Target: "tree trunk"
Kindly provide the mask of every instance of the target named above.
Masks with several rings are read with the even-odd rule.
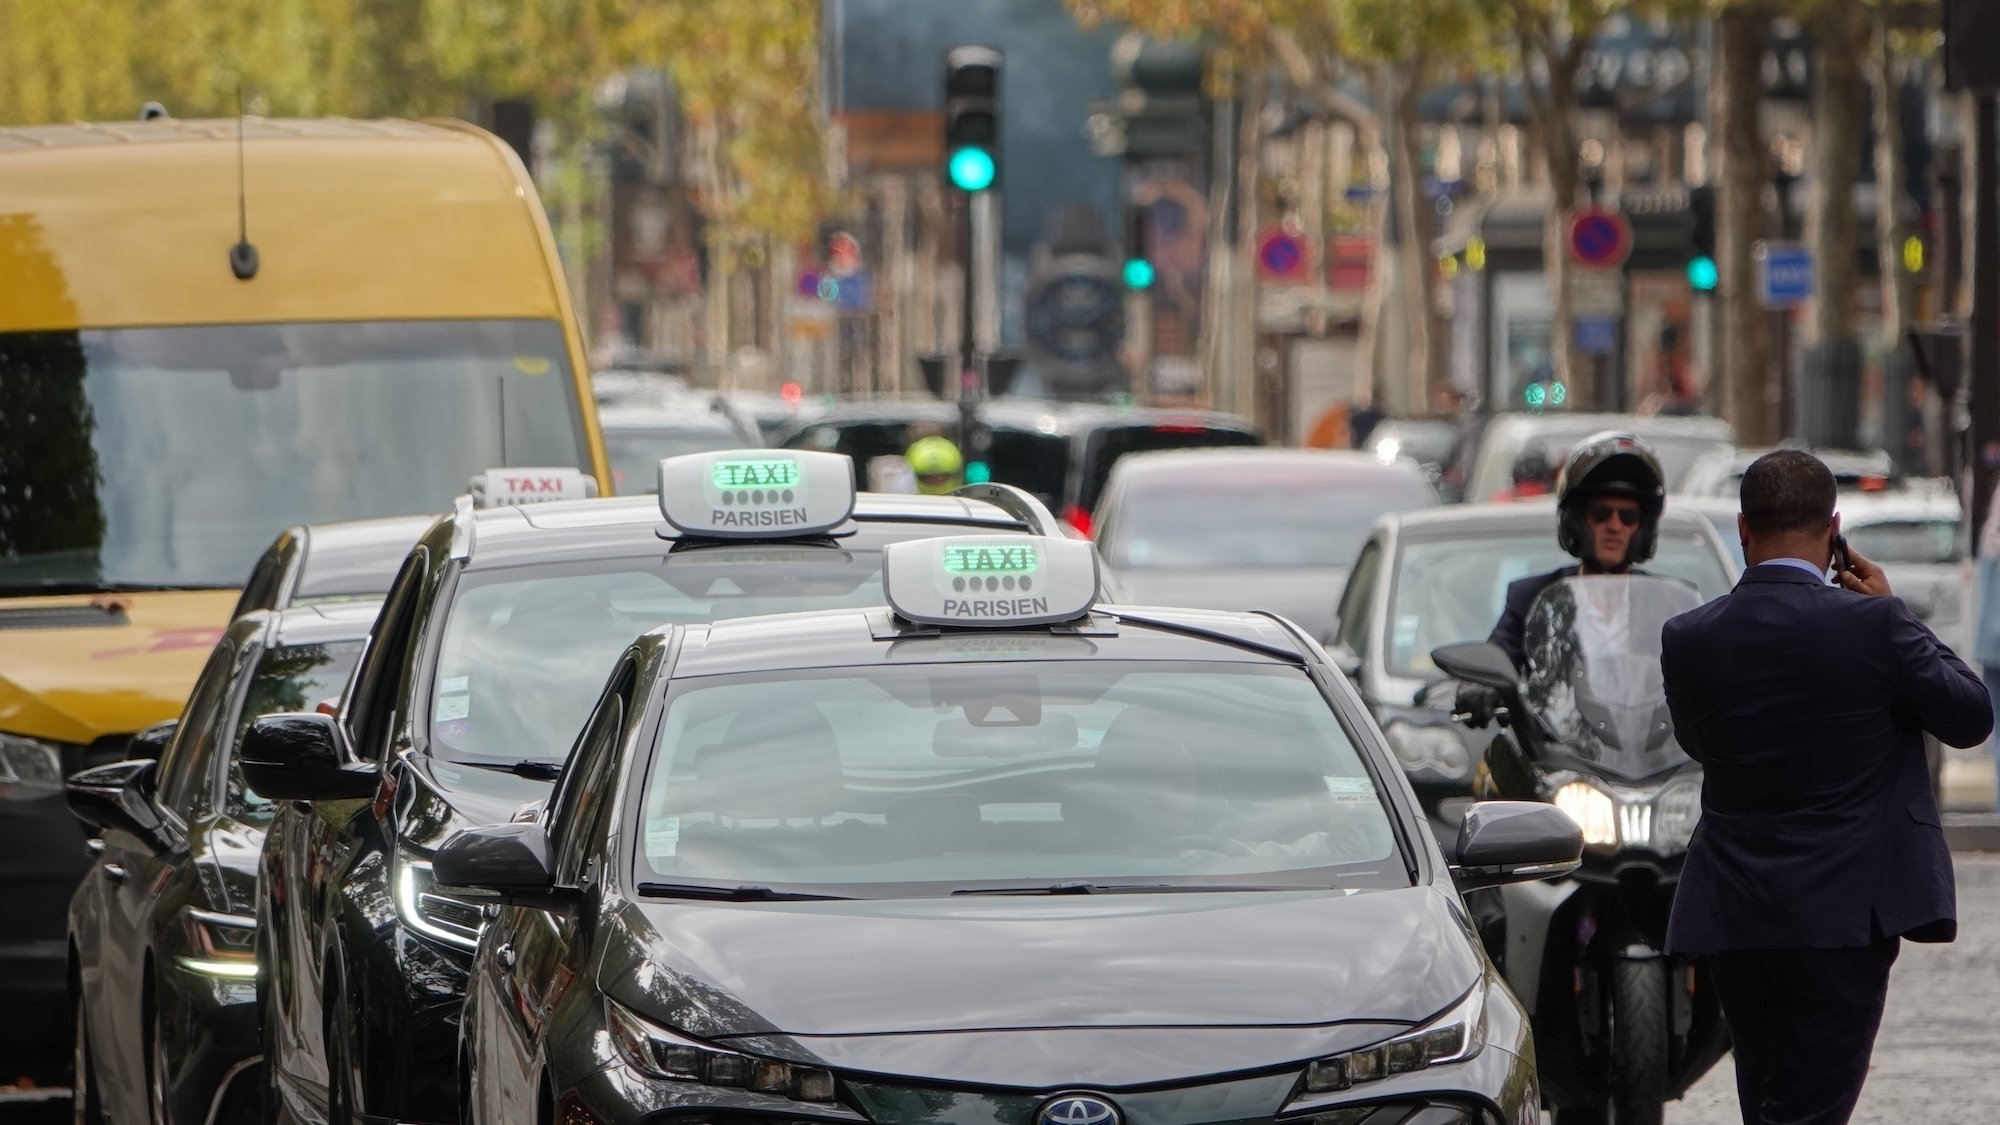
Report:
[[[1357,145],[1362,150],[1369,190],[1367,206],[1367,229],[1370,240],[1370,263],[1357,332],[1355,356],[1356,382],[1354,400],[1357,405],[1378,405],[1392,398],[1381,385],[1382,367],[1379,357],[1382,321],[1386,311],[1388,266],[1387,229],[1388,204],[1379,173],[1387,168],[1390,162],[1380,127],[1365,128],[1357,123]],[[1387,104],[1388,81],[1382,68],[1372,68],[1371,87],[1377,94],[1377,104]]]
[[[1882,286],[1882,309],[1884,337],[1892,347],[1900,347],[1914,313],[1915,277],[1902,267],[1902,247],[1906,234],[1901,215],[1901,204],[1907,194],[1907,170],[1902,159],[1903,137],[1890,27],[1878,17],[1870,52],[1874,103],[1875,146],[1873,154],[1878,192],[1876,239]]]
[[[1739,442],[1747,446],[1769,445],[1777,441],[1776,408],[1780,384],[1771,371],[1768,319],[1757,304],[1751,247],[1765,232],[1761,202],[1766,158],[1758,119],[1763,40],[1768,14],[1759,5],[1724,8],[1715,21],[1710,105],[1715,134],[1716,237],[1719,280],[1715,298],[1721,309],[1721,364],[1717,373],[1724,415],[1734,424]]]
[[[1824,6],[1812,25],[1815,53],[1811,154],[1811,188],[1805,234],[1814,254],[1815,294],[1805,331],[1807,345],[1830,345],[1853,341],[1853,293],[1856,286],[1859,231],[1853,194],[1860,173],[1862,120],[1867,108],[1868,90],[1862,64],[1867,52],[1867,10],[1858,4],[1838,3]]]
[[[1409,350],[1405,371],[1404,398],[1413,414],[1426,412],[1436,370],[1435,285],[1430,266],[1431,210],[1423,205],[1419,167],[1420,153],[1419,110],[1421,63],[1411,61],[1393,67],[1395,136],[1391,151],[1391,184],[1394,194],[1398,232],[1398,257]]]

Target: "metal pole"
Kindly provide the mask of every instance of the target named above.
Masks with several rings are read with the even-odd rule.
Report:
[[[1976,104],[1974,146],[1971,305],[1967,346],[1972,410],[1971,473],[1972,494],[1966,507],[1972,516],[1972,529],[1982,528],[1994,482],[2000,475],[2000,193],[2000,162],[1994,149],[2000,135],[1996,127],[1996,93],[1983,91],[1973,95]]]
[[[962,275],[962,300],[960,326],[958,409],[958,445],[962,452],[968,449],[975,424],[978,375],[976,370],[977,336],[977,271],[974,260],[977,238],[973,229],[976,195],[961,193],[959,210],[959,246]]]

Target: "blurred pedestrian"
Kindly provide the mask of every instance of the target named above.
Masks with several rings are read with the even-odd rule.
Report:
[[[1901,940],[1948,943],[1956,934],[1953,872],[1927,770],[1924,731],[1950,746],[1975,746],[1991,732],[1993,711],[1979,678],[1894,596],[1880,569],[1841,540],[1834,477],[1821,461],[1802,450],[1780,450],[1756,459],[1742,478],[1738,524],[1749,566],[1733,592],[1669,621],[1663,630],[1661,667],[1675,736],[1704,769],[1700,819],[1686,856],[1669,923],[1668,953],[1703,957],[1733,1039],[1740,1110],[1745,1125],[1844,1125],[1862,1091]],[[1826,582],[1830,564],[1841,585]]]

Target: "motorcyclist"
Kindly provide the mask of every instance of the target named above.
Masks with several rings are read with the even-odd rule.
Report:
[[[933,435],[919,438],[908,447],[905,457],[916,480],[916,491],[921,494],[934,495],[947,495],[964,484],[964,458],[957,446],[947,438]]]
[[[1530,444],[1521,451],[1510,470],[1511,484],[1493,498],[1498,501],[1509,501],[1547,495],[1554,491],[1559,469],[1551,452],[1539,442]]]

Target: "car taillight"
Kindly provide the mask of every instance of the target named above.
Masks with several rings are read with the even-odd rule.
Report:
[[[1161,434],[1189,435],[1207,432],[1207,427],[1198,424],[1165,422],[1154,426],[1154,432]]]
[[[1092,534],[1093,524],[1091,513],[1077,505],[1070,505],[1065,509],[1063,516],[1064,520],[1074,527],[1087,538]]]

